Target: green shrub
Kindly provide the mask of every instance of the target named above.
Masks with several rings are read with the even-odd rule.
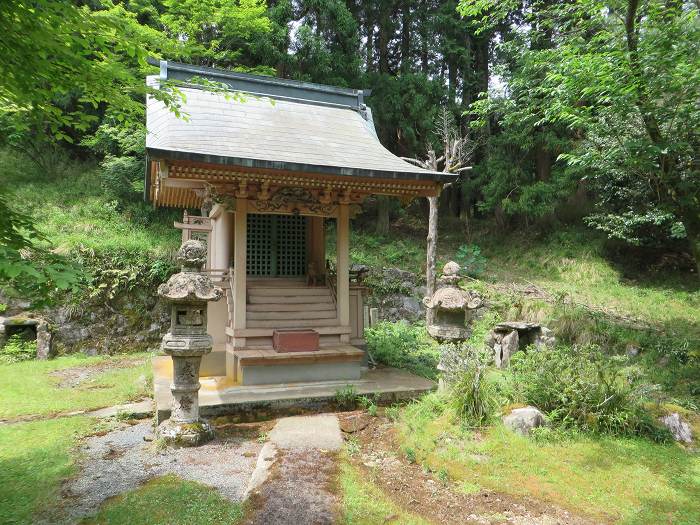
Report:
[[[365,330],[365,334],[368,350],[377,361],[392,367],[403,368],[423,377],[432,378],[437,377],[437,366],[439,359],[437,345],[428,335],[423,325],[412,325],[402,321],[398,322],[381,322],[372,327]]]
[[[9,338],[5,344],[0,350],[0,363],[7,364],[31,359],[35,358],[37,346],[36,340],[30,340],[19,334],[15,334]]]
[[[446,370],[443,374],[443,378],[449,386],[450,403],[461,422],[470,426],[483,426],[491,420],[499,405],[499,397],[496,384],[488,375],[491,356],[485,349],[472,347],[466,344],[445,344],[439,347]]]
[[[108,199],[117,201],[122,206],[139,198],[139,189],[138,185],[142,182],[145,165],[144,160],[138,157],[108,157],[102,164],[101,182],[104,192]]]
[[[461,245],[457,250],[455,256],[455,260],[461,267],[461,273],[468,276],[475,277],[482,275],[485,269],[487,260],[482,254],[479,246],[475,244],[470,244],[468,245]]]
[[[358,399],[357,391],[354,385],[349,384],[337,390],[335,394],[335,401],[338,408],[343,409],[352,409],[356,407]]]
[[[570,347],[561,345],[554,348],[542,348],[516,353],[511,360],[511,369],[517,400],[532,404],[546,413],[552,422],[565,428],[575,428],[587,431],[627,436],[644,435],[658,441],[666,440],[669,434],[661,429],[642,404],[652,389],[650,385],[643,383],[635,370],[624,366],[626,359],[619,357],[608,358],[596,346]]]

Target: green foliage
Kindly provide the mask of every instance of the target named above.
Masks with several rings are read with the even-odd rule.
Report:
[[[354,385],[347,385],[335,391],[335,401],[337,406],[341,409],[346,409],[346,410],[355,408],[358,401],[358,396],[356,388]]]
[[[511,361],[511,366],[515,388],[519,400],[536,406],[546,413],[551,421],[566,428],[578,428],[586,431],[629,436],[643,435],[662,442],[669,438],[668,432],[662,431],[640,402],[653,394],[654,388],[640,381],[639,372],[633,368],[627,368],[622,357],[608,358],[596,347],[572,347],[558,346],[554,348],[541,348],[515,354]]]
[[[645,439],[585,433],[575,429],[564,430],[557,426],[528,438],[516,434],[501,425],[495,425],[477,432],[467,430],[445,410],[445,399],[434,393],[427,395],[405,407],[397,426],[398,447],[413,449],[422,466],[433,472],[447,471],[452,486],[463,486],[470,492],[492,490],[533,498],[559,506],[564,506],[572,512],[604,523],[613,515],[622,523],[641,525],[670,521],[687,525],[695,524],[700,518],[700,502],[695,496],[700,488],[700,458],[673,443],[658,443]],[[655,496],[640,499],[640,494],[651,494]]]
[[[483,31],[491,31],[502,23],[518,28],[497,44],[498,71],[508,87],[508,93],[492,93],[472,106],[482,125],[496,117],[502,132],[491,141],[494,155],[482,168],[482,178],[492,181],[485,191],[485,205],[492,209],[495,205],[537,217],[575,190],[574,180],[585,180],[594,197],[596,209],[585,222],[613,238],[635,245],[671,246],[679,240],[690,239],[689,248],[694,251],[700,229],[700,179],[694,156],[700,146],[696,132],[700,119],[697,101],[700,96],[700,30],[698,4],[652,0],[637,2],[614,2],[538,3],[530,9],[518,3],[471,0],[460,1],[460,13],[478,19]],[[541,195],[531,203],[532,212],[527,210],[527,192]],[[532,163],[530,168],[523,172],[517,159]],[[513,198],[522,201],[520,206],[512,207]]]
[[[459,246],[455,255],[455,260],[461,267],[462,274],[472,277],[478,277],[482,275],[486,265],[486,259],[483,255],[479,246],[475,244],[466,244]]]
[[[423,325],[411,325],[405,322],[381,322],[365,330],[365,334],[368,350],[377,361],[392,367],[403,368],[423,377],[435,378],[437,372],[436,368],[439,358],[439,354],[436,343],[428,335]]]
[[[450,403],[457,417],[467,426],[479,427],[488,424],[492,419],[499,405],[499,398],[496,386],[488,375],[489,367],[493,358],[485,349],[471,346],[467,344],[444,344],[440,346],[441,362],[446,369],[443,373],[443,379],[449,386]]]
[[[7,364],[32,359],[36,356],[36,352],[37,344],[36,340],[30,340],[20,334],[16,334],[8,338],[4,346],[0,347],[0,363]]]
[[[147,70],[146,57],[151,53],[177,47],[175,41],[167,42],[160,33],[138,23],[134,14],[108,0],[97,2],[94,9],[65,0],[42,0],[30,4],[17,0],[10,0],[3,5],[0,26],[7,49],[0,67],[0,74],[5,80],[0,88],[1,112],[11,116],[16,133],[21,134],[33,128],[46,129],[50,135],[59,140],[73,141],[75,131],[85,131],[99,120],[97,108],[108,103],[110,112],[121,121],[137,119],[143,112],[142,97],[147,94],[175,108],[179,99],[173,92],[145,86],[142,75]]]
[[[5,293],[31,299],[37,302],[45,301],[53,293],[59,290],[66,291],[76,287],[77,281],[77,273],[71,264],[63,258],[46,249],[45,237],[36,229],[30,217],[18,212],[11,207],[8,199],[0,186],[0,282]]]
[[[377,411],[378,409],[376,400],[376,396],[358,396],[357,401],[361,408],[367,411],[368,415],[375,417],[377,416]]]
[[[414,449],[410,447],[405,447],[404,450],[404,454],[406,458],[409,463],[415,464],[417,461],[416,453]]]
[[[249,70],[252,68],[241,66],[241,62],[244,58],[252,43],[267,36],[271,30],[270,21],[266,14],[266,3],[262,0],[242,0],[238,2],[230,2],[223,0],[165,0],[164,5],[165,9],[159,20],[164,25],[166,33],[173,39],[179,40],[182,44],[179,54],[180,58],[197,63],[229,69],[237,68]],[[257,68],[252,69],[258,73],[273,74],[272,68]]]

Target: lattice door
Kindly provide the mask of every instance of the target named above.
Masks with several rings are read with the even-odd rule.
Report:
[[[306,217],[300,216],[294,216],[280,215],[276,217],[277,226],[276,230],[276,267],[278,276],[299,276],[306,274],[306,240],[307,222]]]
[[[273,225],[273,215],[250,214],[247,218],[247,246],[246,263],[248,275],[257,276],[269,276],[274,275],[273,252],[274,252]]]
[[[306,216],[249,214],[247,222],[247,274],[253,276],[297,276],[306,274]]]

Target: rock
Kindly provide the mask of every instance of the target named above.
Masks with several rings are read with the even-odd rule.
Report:
[[[383,268],[383,275],[386,280],[404,282],[409,281],[411,284],[416,282],[416,276],[411,272],[407,271],[397,268]]]
[[[503,417],[503,422],[507,428],[524,436],[528,436],[533,428],[544,426],[546,423],[546,419],[543,413],[536,408],[528,405],[527,407],[514,409],[507,415]]]
[[[514,330],[521,331],[526,331],[539,329],[541,325],[534,323],[530,322],[518,321],[509,321],[505,322],[501,322],[494,327],[494,331],[508,333]]]
[[[40,360],[45,360],[52,356],[52,335],[49,329],[49,325],[45,320],[41,320],[37,326],[36,339],[37,346],[36,351],[36,358]]]
[[[487,337],[485,342],[487,346],[493,349],[494,353],[494,360],[499,368],[504,368],[508,366],[511,357],[517,350],[524,350],[529,346],[534,345],[536,348],[549,347],[556,345],[556,339],[552,331],[546,327],[534,323],[521,321],[510,321],[497,324],[492,331]],[[474,311],[478,312],[484,308],[480,308]],[[517,348],[514,347],[517,341]],[[517,334],[517,339],[513,334]]]
[[[507,335],[503,337],[500,343],[500,352],[495,354],[495,360],[497,368],[506,368],[509,364],[512,355],[519,350],[519,335],[517,330],[514,330]]]
[[[692,442],[692,430],[689,424],[681,419],[680,414],[674,412],[660,418],[659,420],[662,425],[669,429],[676,441],[688,444]]]
[[[626,348],[626,355],[631,358],[636,357],[640,354],[641,351],[640,348],[635,345],[631,344],[628,344]]]

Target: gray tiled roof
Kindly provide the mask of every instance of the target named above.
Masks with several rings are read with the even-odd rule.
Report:
[[[404,161],[384,148],[376,137],[370,117],[366,121],[360,111],[349,107],[292,99],[276,99],[246,95],[244,101],[228,100],[221,94],[192,87],[181,88],[187,99],[182,108],[188,119],[178,118],[161,103],[149,97],[147,104],[147,134],[146,144],[149,155],[154,158],[184,159],[233,165],[357,176],[388,178],[451,180],[452,176],[424,170]]]

